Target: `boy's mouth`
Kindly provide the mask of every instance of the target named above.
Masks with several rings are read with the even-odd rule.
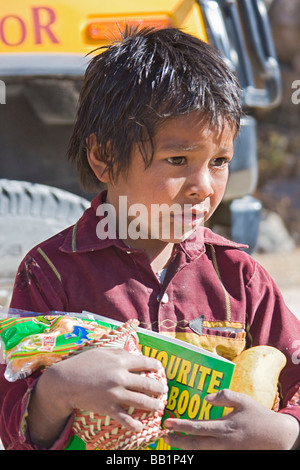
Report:
[[[180,223],[188,225],[198,225],[204,222],[205,217],[208,213],[208,209],[203,205],[205,204],[203,204],[193,205],[195,206],[187,205],[184,206],[192,206],[187,208],[185,207],[181,212],[175,213],[173,215],[173,219],[175,223]]]

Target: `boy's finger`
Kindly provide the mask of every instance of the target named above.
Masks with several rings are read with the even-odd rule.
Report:
[[[159,377],[156,381],[154,377],[148,377],[143,375],[137,374],[130,374],[126,387],[129,390],[149,395],[155,395],[153,396],[167,394],[168,388],[166,379],[162,381]]]
[[[133,372],[152,371],[157,371],[161,369],[163,369],[162,363],[156,359],[155,358],[151,358],[143,355],[136,355],[131,353],[129,354],[133,357],[130,361],[129,370]]]
[[[122,408],[117,406],[116,406],[115,410],[113,410],[110,414],[111,418],[115,419],[117,421],[123,426],[129,430],[133,432],[141,432],[143,428],[143,426],[142,422],[136,419],[135,419]]]
[[[119,401],[122,407],[132,407],[136,409],[148,411],[163,411],[165,407],[165,401],[158,398],[153,397],[143,393],[135,392],[137,391],[126,390],[123,394],[122,400]]]
[[[198,421],[183,419],[170,419],[165,420],[164,425],[167,429],[172,430],[177,432],[181,432],[189,434],[196,436],[207,437],[218,437],[222,436],[226,432],[227,426],[225,422],[221,419],[213,420],[202,420]]]
[[[237,408],[243,406],[245,402],[251,400],[251,398],[243,394],[233,391],[229,389],[225,389],[220,391],[206,396],[205,400],[212,404],[216,406],[223,406]]]

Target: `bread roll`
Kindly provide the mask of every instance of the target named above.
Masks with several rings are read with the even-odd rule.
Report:
[[[276,348],[269,346],[256,346],[249,349],[245,350],[232,361],[236,364],[230,388],[231,390],[248,395],[271,410],[277,397],[277,391],[278,379],[281,371],[284,367],[286,363],[286,358],[284,354]],[[232,408],[224,408],[224,415],[232,411]]]

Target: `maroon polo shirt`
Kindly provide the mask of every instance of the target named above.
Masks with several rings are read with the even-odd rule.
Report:
[[[144,251],[129,248],[119,239],[99,239],[97,235],[97,225],[100,219],[95,212],[106,196],[102,193],[92,201],[91,206],[76,224],[37,246],[30,251],[21,264],[16,279],[11,304],[13,308],[45,313],[49,311],[70,312],[89,311],[121,321],[136,318],[140,321],[140,326],[173,336],[219,353],[231,359],[245,348],[260,344],[273,346],[281,350],[287,357],[287,364],[280,376],[282,394],[281,411],[293,415],[300,421],[300,410],[297,393],[300,386],[299,360],[297,350],[297,341],[300,337],[300,322],[287,308],[278,289],[266,271],[236,244],[217,235],[208,229],[201,228],[187,240],[176,246],[162,285],[152,269],[148,258]],[[3,446],[14,449],[35,449],[26,432],[21,429],[30,391],[39,374],[10,384],[3,378],[3,365],[0,380],[1,400],[0,427]],[[65,445],[71,421],[54,447],[59,449]]]

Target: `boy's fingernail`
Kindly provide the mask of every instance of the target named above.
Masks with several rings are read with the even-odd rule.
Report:
[[[164,423],[164,427],[166,427],[168,429],[172,428],[172,425],[167,419]]]
[[[208,401],[213,401],[217,396],[217,391],[216,393],[212,393],[205,396],[205,400]]]

